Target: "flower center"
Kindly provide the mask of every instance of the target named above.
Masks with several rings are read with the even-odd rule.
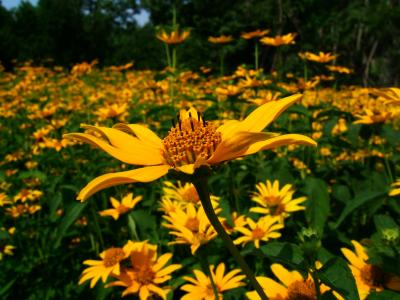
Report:
[[[185,224],[185,227],[192,231],[193,232],[198,232],[199,230],[199,220],[196,218],[188,218],[188,219]]]
[[[140,269],[136,270],[136,279],[140,284],[145,285],[153,282],[153,280],[155,277],[155,272],[147,265],[143,266]]]
[[[189,113],[189,117],[178,119],[178,124],[171,128],[168,134],[162,141],[164,148],[163,155],[167,163],[173,167],[176,167],[196,162],[199,159],[208,159],[214,152],[217,146],[221,141],[221,133],[216,131],[215,126],[210,123],[206,122],[197,113],[197,119],[192,118],[190,111]]]
[[[265,231],[258,227],[257,226],[254,230],[253,228],[252,235],[253,239],[262,239],[264,237]]]
[[[125,254],[123,250],[120,248],[111,248],[107,250],[106,249],[104,260],[103,258],[103,262],[106,267],[110,267],[115,265],[125,258]]]
[[[198,194],[194,186],[190,186],[189,188],[185,189],[185,191],[183,193],[182,198],[187,202],[193,203],[196,204],[200,202],[200,199]]]
[[[296,281],[289,285],[288,289],[288,293],[287,300],[313,300],[317,299],[315,286],[314,282],[310,279],[306,279],[308,280],[301,280]]]
[[[276,206],[281,203],[281,198],[278,196],[270,195],[272,196],[264,196],[264,199],[263,199],[265,203],[269,206]]]
[[[388,280],[389,275],[383,271],[380,267],[368,264],[362,268],[360,273],[362,281],[366,284],[373,287],[382,287]]]

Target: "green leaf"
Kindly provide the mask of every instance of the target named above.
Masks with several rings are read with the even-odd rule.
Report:
[[[385,215],[377,215],[375,216],[374,217],[374,222],[377,229],[378,230],[393,229],[398,228],[398,226],[394,220],[389,216]]]
[[[7,293],[13,285],[17,279],[15,278],[11,280],[8,283],[1,287],[0,292],[0,296],[4,297],[5,300],[6,296]]]
[[[70,206],[65,215],[65,216],[57,230],[57,236],[53,246],[54,250],[55,249],[59,247],[62,239],[65,235],[68,229],[80,216],[83,210],[86,206],[88,202],[83,202],[85,203],[74,203]]]
[[[387,194],[387,190],[382,190],[373,192],[369,191],[365,191],[360,193],[354,198],[349,202],[347,204],[338,219],[335,225],[334,224],[334,229],[338,228],[345,218],[352,212],[356,209],[363,205],[380,197],[382,197],[386,195]]]
[[[335,257],[326,262],[321,269],[317,270],[317,274],[322,283],[323,283],[330,287],[341,295],[348,300],[355,300],[359,299],[359,297],[355,281],[350,269],[344,259],[339,257]]]
[[[36,178],[43,182],[45,182],[47,178],[47,175],[44,173],[40,171],[36,170],[31,170],[29,171],[24,171],[19,173],[18,177],[19,179]]]
[[[308,223],[313,228],[322,236],[325,224],[329,214],[330,206],[330,198],[328,192],[328,186],[323,180],[315,178],[307,178],[304,189],[304,193],[308,196],[307,198],[305,215]]]
[[[263,254],[272,260],[278,262],[282,263],[291,267],[294,269],[307,273],[307,264],[304,258],[304,254],[300,247],[294,244],[285,242],[271,242],[264,246],[260,247]]]
[[[394,291],[385,290],[381,292],[371,292],[366,299],[369,300],[389,300],[387,299],[394,300],[399,300],[400,298],[400,293],[392,292]]]

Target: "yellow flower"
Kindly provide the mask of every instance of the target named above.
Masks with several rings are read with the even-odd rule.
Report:
[[[349,266],[353,274],[361,300],[365,299],[371,291],[381,291],[386,288],[391,289],[396,291],[400,291],[400,277],[384,272],[380,267],[370,264],[367,262],[369,258],[367,253],[362,245],[358,242],[353,240],[352,243],[356,251],[354,252],[346,248],[341,248],[342,253],[346,257],[350,264]]]
[[[183,43],[189,36],[190,35],[190,31],[187,31],[185,30],[181,32],[178,30],[173,31],[169,34],[164,30],[163,29],[160,33],[156,34],[156,37],[163,42],[167,44],[174,45]]]
[[[201,206],[196,209],[194,204],[190,203],[184,208],[177,208],[173,211],[170,211],[169,214],[163,217],[170,223],[163,224],[166,228],[171,229],[170,234],[176,236],[176,240],[168,244],[189,244],[193,255],[200,246],[215,238],[217,234],[209,222],[204,210]],[[221,209],[216,209],[217,214]]]
[[[14,246],[10,245],[5,245],[5,246],[1,248],[0,246],[0,262],[3,259],[4,255],[12,255],[14,254],[13,251],[15,248]]]
[[[228,43],[232,41],[234,41],[233,40],[232,36],[228,35],[230,36],[220,35],[222,36],[214,37],[210,36],[208,39],[208,41],[214,44],[223,44]]]
[[[379,89],[377,89],[373,91],[373,94],[383,97],[386,101],[384,102],[387,104],[391,104],[400,105],[400,88],[397,88],[394,87],[390,88],[377,90]]]
[[[326,53],[320,51],[318,54],[316,54],[309,52],[299,53],[299,56],[303,59],[304,59],[320,63],[326,63],[336,59],[337,57],[337,55],[332,55],[330,52]]]
[[[5,193],[1,192],[0,195],[0,207],[3,207],[4,205],[9,204],[11,203],[9,199],[8,200],[8,196]]]
[[[108,209],[100,212],[98,213],[102,216],[110,216],[114,218],[114,221],[118,219],[120,215],[127,213],[127,212],[135,207],[138,202],[142,200],[142,196],[138,196],[134,198],[133,197],[133,193],[130,193],[121,199],[123,200],[120,202],[116,199],[113,197],[109,198],[111,203],[114,208],[112,209]]]
[[[326,66],[327,69],[333,72],[335,72],[345,74],[349,74],[353,72],[352,70],[346,67],[342,66],[337,66],[331,65],[333,66]]]
[[[251,208],[250,211],[253,212],[272,215],[273,216],[279,216],[281,221],[288,216],[293,212],[306,209],[304,208],[306,207],[298,205],[306,200],[306,197],[301,197],[293,199],[294,190],[291,184],[287,184],[282,187],[282,189],[279,188],[279,181],[275,180],[272,184],[268,179],[265,184],[261,182],[256,185],[256,188],[258,192],[253,195],[251,199],[253,201],[260,205],[256,207]]]
[[[258,248],[260,247],[260,241],[267,241],[271,239],[279,238],[281,235],[277,230],[281,229],[285,226],[283,224],[279,224],[279,219],[275,217],[272,217],[268,215],[259,219],[257,223],[256,223],[251,219],[247,217],[246,222],[249,228],[243,227],[245,226],[239,227],[235,227],[235,231],[241,232],[244,236],[238,238],[233,242],[236,244],[246,244],[249,242],[254,242],[255,247]]]
[[[257,277],[257,281],[259,282],[269,299],[283,300],[298,299],[316,300],[317,298],[315,284],[310,274],[308,276],[305,280],[300,273],[296,271],[290,271],[279,264],[272,264],[271,269],[274,275],[279,279],[280,283],[267,277]],[[255,291],[245,293],[249,300],[257,300],[261,299]],[[322,284],[320,288],[322,294],[323,294],[330,289]]]
[[[126,103],[117,104],[119,103],[114,103],[112,104],[107,104],[103,107],[99,108],[94,114],[98,116],[101,120],[105,120],[109,118],[117,118],[120,122],[124,121],[128,114],[128,104]]]
[[[129,243],[122,248],[110,248],[102,252],[100,256],[102,260],[87,260],[82,263],[89,266],[89,267],[84,270],[80,279],[79,284],[81,284],[88,280],[91,280],[90,285],[92,289],[100,278],[101,278],[104,283],[111,274],[118,275],[120,274],[120,262],[128,257],[133,246]]]
[[[80,191],[77,199],[84,201],[93,194],[102,189],[120,184],[139,182],[151,182],[166,174],[171,169],[192,175],[196,169],[203,165],[210,166],[219,164],[226,161],[253,154],[260,151],[290,144],[299,144],[316,146],[316,142],[310,138],[303,135],[295,134],[279,135],[261,132],[264,128],[278,117],[282,112],[301,98],[300,93],[277,101],[269,102],[257,108],[242,121],[232,120],[216,128],[211,122],[204,121],[200,114],[193,107],[186,111],[181,111],[177,124],[171,129],[166,137],[162,141],[152,130],[137,124],[117,124],[113,128],[85,125],[81,126],[93,133],[69,133],[63,137],[80,140],[99,148],[121,161],[128,164],[146,166],[133,170],[106,174],[96,178]],[[99,134],[101,138],[97,137],[93,132]]]
[[[171,279],[171,273],[182,267],[178,264],[173,264],[165,267],[166,263],[172,258],[172,253],[166,253],[157,258],[157,246],[149,244],[146,242],[133,242],[129,241],[127,245],[131,247],[129,255],[130,259],[131,267],[127,267],[122,270],[120,274],[112,275],[119,280],[110,283],[106,287],[115,286],[127,287],[121,295],[124,296],[131,294],[138,294],[140,300],[154,299],[154,296],[158,296],[165,300],[167,295],[170,290],[170,287],[160,287],[159,285]]]
[[[392,197],[400,195],[400,180],[398,180],[392,184],[392,190],[389,192],[389,196],[394,196]]]
[[[358,119],[352,123],[357,124],[372,124],[383,123],[390,119],[392,115],[391,112],[379,110],[377,109],[369,109],[365,108],[364,110],[364,114],[355,114],[355,117]]]
[[[264,37],[261,39],[260,40],[263,44],[271,46],[279,46],[283,45],[294,44],[295,42],[294,40],[296,36],[296,34],[290,33],[289,34],[283,35],[278,35],[274,37]]]
[[[215,298],[210,279],[209,277],[199,270],[193,270],[195,278],[190,277],[186,276],[182,278],[191,283],[184,284],[181,288],[182,290],[188,292],[180,300],[211,300],[215,299]],[[237,275],[242,271],[239,269],[235,269],[231,271],[224,275],[225,271],[225,263],[220,263],[214,272],[214,265],[210,265],[210,272],[217,289],[218,293],[218,299],[223,299],[223,292],[245,285],[242,281],[245,277],[244,275]]]
[[[171,204],[175,207],[184,207],[190,203],[197,205],[202,205],[198,194],[193,184],[191,183],[181,183],[179,180],[176,185],[169,181],[164,181],[163,194],[161,201],[164,204]],[[213,196],[215,195],[210,195],[211,200],[216,207],[218,204],[219,197]]]
[[[19,193],[14,196],[14,202],[20,201],[24,203],[25,202],[28,200],[30,201],[34,201],[41,197],[43,194],[44,193],[39,190],[23,189],[19,191]]]
[[[263,30],[257,29],[259,30],[257,30],[250,32],[242,33],[241,36],[244,39],[251,39],[261,37],[269,33],[270,31],[269,29]]]

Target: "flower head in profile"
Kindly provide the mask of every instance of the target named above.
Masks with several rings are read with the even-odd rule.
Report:
[[[190,31],[185,30],[183,31],[175,30],[169,33],[168,33],[164,30],[163,30],[157,34],[156,35],[157,39],[158,39],[167,44],[171,45],[175,45],[183,43],[189,36],[190,35]]]
[[[269,46],[274,46],[276,47],[284,45],[295,44],[295,42],[294,40],[296,36],[297,35],[293,33],[289,33],[285,35],[278,35],[274,37],[264,37],[259,41],[262,43]]]
[[[400,105],[400,88],[392,87],[393,88],[379,89],[373,90],[372,93],[385,99],[385,101],[383,101],[387,104],[391,104]]]
[[[233,37],[229,35],[230,36],[222,35],[217,37],[210,36],[208,39],[209,42],[215,44],[225,44],[230,42],[233,41]]]
[[[269,216],[266,216],[259,219],[256,224],[251,218],[247,218],[246,221],[248,227],[243,226],[241,227],[235,227],[235,231],[242,233],[243,235],[234,241],[235,244],[246,244],[250,242],[254,242],[255,247],[258,248],[260,247],[260,242],[263,241],[265,242],[271,239],[275,239],[280,237],[281,233],[277,232],[285,226],[280,223],[278,218]]]
[[[355,124],[374,124],[383,123],[390,119],[392,117],[392,113],[390,111],[386,111],[379,109],[371,109],[365,108],[363,113],[361,114],[354,114],[357,119],[354,123]]]
[[[165,138],[161,139],[151,130],[141,125],[135,124],[118,124],[111,128],[98,126],[82,125],[87,131],[86,133],[72,133],[64,135],[64,137],[78,140],[99,148],[115,158],[125,163],[144,167],[128,171],[105,174],[96,178],[80,191],[77,199],[84,201],[99,190],[116,185],[138,182],[151,182],[163,176],[171,170],[192,175],[201,166],[211,166],[220,164],[226,161],[253,154],[260,151],[291,144],[299,144],[316,146],[316,142],[307,136],[296,134],[287,134],[281,135],[261,132],[285,110],[301,98],[300,93],[277,101],[272,101],[258,107],[242,121],[231,120],[218,127],[211,122],[205,121],[199,113],[193,108],[181,111],[177,123],[170,130]]]
[[[193,270],[195,278],[187,276],[182,278],[189,282],[185,284],[180,289],[188,293],[181,298],[181,300],[201,300],[205,299],[210,300],[215,299],[215,298],[210,278],[201,271],[199,270]],[[237,275],[242,271],[239,269],[235,269],[225,274],[226,268],[224,263],[220,263],[216,269],[212,264],[210,267],[210,272],[217,289],[218,293],[218,298],[223,300],[223,292],[240,287],[246,285],[241,281],[246,277],[243,275]]]
[[[368,263],[369,256],[363,246],[358,242],[353,240],[352,243],[355,249],[355,252],[346,248],[341,248],[342,254],[346,257],[350,264],[349,266],[354,276],[361,300],[366,299],[370,292],[375,291],[381,291],[386,288],[391,289],[396,291],[400,291],[400,277],[387,273],[378,266]]]
[[[344,74],[351,74],[353,71],[350,69],[346,67],[342,66],[341,66],[329,65],[331,66],[326,66],[326,68],[332,72],[334,72]]]
[[[261,182],[256,185],[257,192],[253,194],[251,200],[257,203],[259,205],[250,209],[249,211],[263,214],[275,216],[279,217],[281,221],[282,221],[292,213],[296,211],[302,210],[306,207],[299,205],[305,201],[306,201],[306,197],[301,197],[293,199],[294,190],[291,184],[286,184],[280,190],[279,185],[279,181],[276,180],[272,183],[271,181],[267,180],[265,184]]]
[[[269,29],[263,30],[259,29],[251,32],[242,33],[241,36],[244,39],[248,39],[246,40],[262,37],[269,33],[270,31]]]
[[[325,53],[320,51],[318,54],[316,54],[309,52],[299,53],[299,56],[303,59],[320,63],[326,63],[335,60],[337,57],[337,55],[334,55],[330,53],[331,52]]]
[[[279,282],[267,277],[257,277],[257,281],[259,282],[269,299],[277,299],[281,300],[292,299],[303,299],[312,300],[317,299],[316,289],[315,284],[310,274],[309,274],[307,278],[303,278],[299,272],[286,270],[286,268],[279,264],[273,264],[271,267],[272,272],[279,280]],[[245,294],[251,300],[257,300],[261,299],[255,291],[252,291]],[[322,295],[330,289],[323,284],[320,284],[320,290]]]
[[[110,201],[113,207],[112,209],[108,209],[103,211],[98,212],[102,216],[110,216],[114,218],[114,220],[118,220],[119,216],[128,212],[135,207],[138,202],[142,200],[142,196],[138,196],[134,198],[133,197],[133,193],[129,193],[128,195],[124,196],[120,202],[116,199],[113,197],[110,198]]]
[[[92,288],[96,285],[97,281],[101,278],[104,283],[110,275],[120,275],[121,265],[120,267],[120,262],[128,257],[130,253],[131,248],[132,244],[126,244],[123,248],[113,247],[106,250],[100,253],[101,260],[87,260],[82,263],[89,266],[89,267],[84,270],[81,279],[80,278],[79,285],[90,279],[90,287]]]

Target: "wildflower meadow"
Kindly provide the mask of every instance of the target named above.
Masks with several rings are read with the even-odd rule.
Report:
[[[317,299],[400,299],[400,88],[393,84],[368,86],[351,80],[364,76],[342,61],[341,49],[309,48],[296,30],[280,31],[266,26],[231,32],[221,31],[205,37],[203,41],[213,55],[213,63],[189,69],[180,54],[200,37],[195,35],[201,28],[187,28],[179,22],[179,10],[171,4],[172,22],[154,29],[151,42],[159,43],[164,66],[160,68],[137,68],[134,57],[123,64],[104,65],[101,60],[90,60],[63,65],[55,62],[15,61],[12,68],[0,66],[0,299],[181,299],[185,300],[240,299],[308,300]],[[248,60],[244,62],[229,60],[234,43],[249,43]],[[272,68],[267,68],[263,52],[275,50]]]

